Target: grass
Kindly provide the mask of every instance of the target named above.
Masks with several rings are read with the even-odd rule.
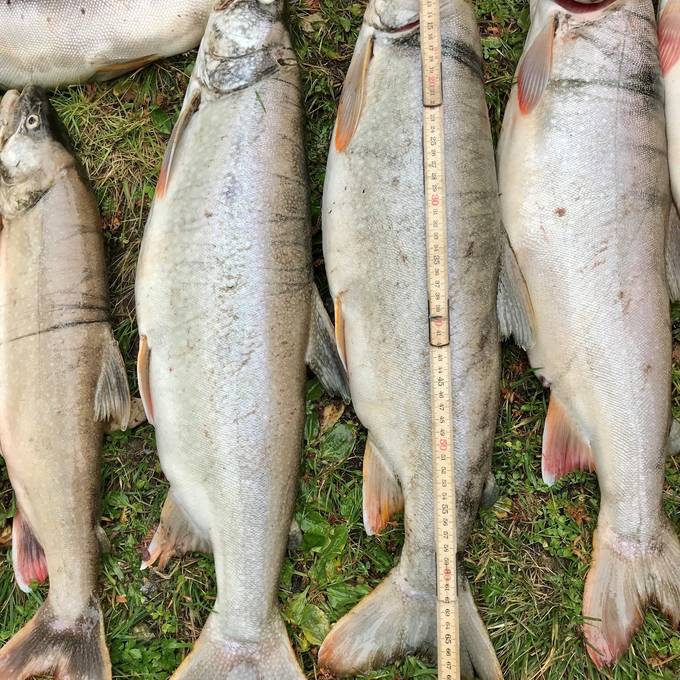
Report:
[[[649,610],[643,630],[615,671],[598,674],[586,658],[580,630],[583,582],[588,566],[598,504],[597,484],[591,475],[574,475],[550,490],[540,480],[540,445],[547,395],[529,369],[524,353],[509,345],[503,348],[502,405],[493,463],[502,496],[493,508],[483,513],[466,557],[481,611],[509,680],[610,678],[618,680],[670,680],[680,677],[680,641],[663,617]],[[115,677],[165,680],[176,668],[198,634],[215,598],[212,559],[198,555],[170,563],[167,573],[139,572],[140,551],[156,525],[167,487],[156,456],[152,427],[144,426],[133,432],[109,436],[104,451],[103,516],[113,551],[103,559],[102,597]],[[324,678],[315,668],[317,648],[330,626],[381,580],[397,560],[403,534],[397,522],[381,538],[366,538],[361,523],[361,459],[365,434],[352,411],[327,400],[313,379],[308,390],[306,436],[302,455],[301,486],[296,513],[304,534],[302,545],[288,556],[282,573],[280,601],[294,645],[309,678]],[[111,284],[116,330],[135,387],[133,365],[137,343],[133,298],[134,269],[143,228],[165,145],[183,97],[193,56],[177,57],[110,84],[72,88],[59,92],[54,99],[93,182],[102,211],[111,265]],[[290,28],[303,70],[307,127],[307,147],[312,188],[315,267],[321,290],[325,290],[320,244],[319,206],[327,149],[337,101],[364,7],[348,0],[292,0]],[[495,135],[500,127],[502,113],[528,25],[528,6],[524,0],[478,0],[489,108]],[[0,642],[4,642],[26,621],[45,596],[46,588],[26,598],[13,584],[10,555],[0,556]],[[411,658],[366,677],[384,680],[437,677],[435,671],[423,661]],[[680,460],[668,462],[664,501],[670,517],[680,517]],[[1,521],[13,514],[11,489],[5,477],[0,486]],[[675,363],[675,413],[680,416],[680,367]],[[680,317],[675,313],[676,341]]]

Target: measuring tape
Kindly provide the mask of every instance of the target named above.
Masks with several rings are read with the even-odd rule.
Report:
[[[459,626],[457,588],[457,537],[452,415],[451,370],[445,176],[445,153],[439,0],[420,0],[420,26],[423,81],[423,160],[426,213],[427,264],[429,322],[434,499],[437,585],[437,648],[439,680],[460,680],[459,648]]]

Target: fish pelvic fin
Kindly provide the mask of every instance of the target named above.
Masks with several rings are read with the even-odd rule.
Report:
[[[131,400],[125,365],[118,345],[111,330],[108,329],[102,352],[102,366],[96,389],[94,411],[96,420],[110,423],[112,429],[126,430],[130,419],[131,407]]]
[[[31,583],[44,583],[48,577],[48,568],[45,554],[42,547],[18,506],[13,520],[12,535],[12,559],[15,578],[19,587],[23,592],[28,593],[32,592]]]
[[[363,461],[363,520],[367,535],[381,534],[392,516],[402,511],[404,507],[404,499],[400,484],[393,472],[369,437],[366,443]]]
[[[149,346],[147,335],[140,335],[138,356],[137,361],[137,378],[142,402],[148,423],[154,425],[155,419],[153,399],[150,382],[150,372],[151,350]]]
[[[110,661],[104,635],[103,618],[98,604],[93,597],[85,612],[74,622],[61,621],[52,609],[49,597],[37,613],[0,651],[0,680],[26,680],[35,676],[49,675],[58,680],[111,680],[112,674]]]
[[[658,28],[660,63],[662,72],[664,76],[674,67],[680,58],[680,0],[669,0],[659,17]]]
[[[340,396],[347,404],[350,398],[347,373],[341,359],[336,342],[334,329],[317,288],[314,285],[310,331],[310,336],[306,356],[306,362],[329,394]]]
[[[584,633],[588,654],[598,668],[613,664],[624,654],[633,636],[643,621],[644,611],[649,602],[655,602],[677,629],[680,624],[680,541],[669,523],[665,522],[655,540],[643,545],[620,539],[606,526],[599,526],[595,533],[593,563],[586,579],[583,610],[584,618]]]
[[[436,593],[414,591],[397,566],[382,583],[334,626],[319,650],[319,665],[338,677],[353,677],[384,666],[407,655],[418,653],[433,655],[436,648]],[[486,630],[478,614],[465,577],[461,574],[459,580],[459,598],[461,629],[461,674],[464,679],[501,680],[502,673]]]
[[[212,552],[212,548],[209,538],[201,532],[177,503],[171,489],[163,506],[160,521],[152,540],[145,552],[142,564],[142,570],[157,564],[158,568],[163,570],[171,558],[176,555],[183,555],[190,552]]]
[[[265,636],[261,641],[244,641],[225,638],[219,634],[219,627],[216,623],[215,615],[211,613],[203,630],[192,651],[172,676],[171,680],[239,680],[243,678],[276,678],[276,680],[306,680],[291,645],[283,622],[277,614]]]
[[[545,26],[535,38],[524,54],[517,73],[517,90],[520,112],[525,115],[530,114],[538,104],[549,82],[552,68],[552,60],[555,29],[555,19],[552,14]]]
[[[95,63],[96,72],[93,80],[98,81],[104,81],[116,78],[127,73],[138,70],[160,59],[162,55],[156,54],[149,54],[127,61],[111,62],[99,61]]]

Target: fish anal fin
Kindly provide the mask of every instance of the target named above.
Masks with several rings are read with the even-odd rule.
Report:
[[[100,81],[112,79],[133,71],[140,69],[160,59],[162,55],[154,54],[150,54],[138,58],[123,62],[98,62],[96,65],[96,74],[95,79]]]
[[[94,410],[96,420],[109,423],[112,429],[126,430],[130,419],[131,400],[125,365],[118,345],[112,333],[109,329],[102,350],[102,366],[96,389]]]
[[[575,425],[561,401],[553,393],[550,398],[547,416],[543,435],[542,454],[542,467],[543,479],[546,484],[551,485],[568,473],[577,470],[595,471],[595,462],[591,448]]]
[[[380,533],[387,525],[392,516],[402,511],[404,506],[404,498],[399,482],[379,451],[369,438],[366,443],[363,461],[363,519],[365,529],[368,535],[375,535]]]
[[[666,5],[660,14],[658,26],[659,46],[660,61],[662,72],[664,76],[673,68],[680,58],[680,0],[670,0]]]
[[[344,83],[338,109],[335,133],[335,147],[338,152],[344,152],[350,143],[358,127],[364,105],[366,93],[366,83],[368,70],[373,53],[373,36],[369,34],[360,34]]]
[[[530,46],[525,52],[518,70],[518,92],[519,106],[521,113],[527,115],[536,107],[542,96],[549,81],[552,67],[552,57],[555,28],[554,19],[551,15],[546,25],[535,38]]]
[[[12,559],[15,576],[18,586],[23,592],[28,593],[32,592],[31,583],[44,583],[48,577],[48,567],[44,551],[18,507],[13,520],[12,535]]]
[[[142,401],[146,415],[148,423],[154,426],[154,410],[150,382],[150,366],[151,352],[146,334],[140,336],[137,364],[137,369],[138,383]]]

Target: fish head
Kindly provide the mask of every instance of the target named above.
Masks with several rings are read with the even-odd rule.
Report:
[[[62,126],[44,91],[34,86],[27,86],[21,94],[15,91],[6,92],[0,104],[0,212],[7,214],[6,205],[17,203],[17,196],[36,196],[44,194],[52,185],[59,172],[74,163],[69,143]]]
[[[371,0],[366,12],[366,21],[372,25],[376,30],[388,33],[400,33],[417,29],[419,25],[420,5],[419,0]]]

